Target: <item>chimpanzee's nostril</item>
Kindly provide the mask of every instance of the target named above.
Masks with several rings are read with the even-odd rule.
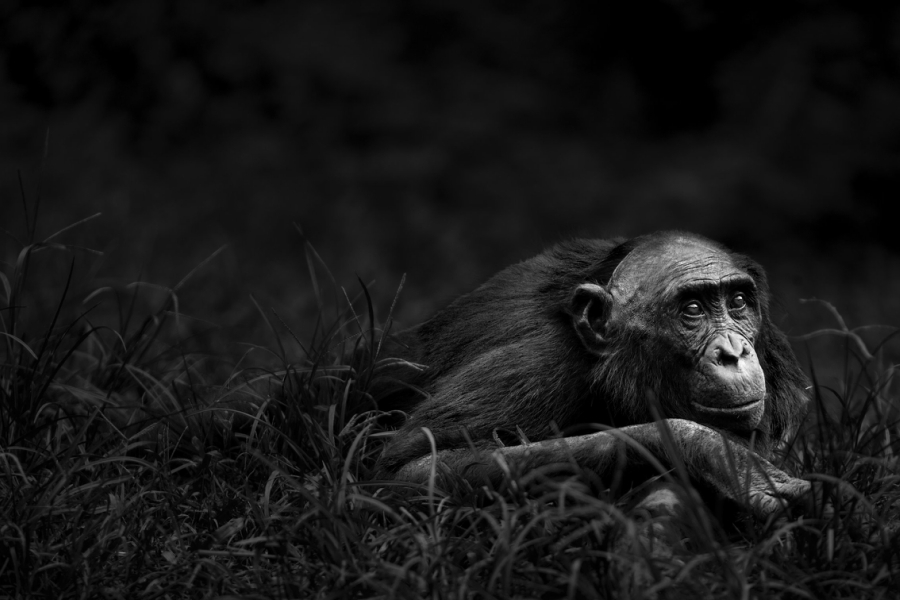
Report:
[[[716,350],[716,362],[721,365],[728,366],[736,364],[739,361],[740,355],[734,352],[733,349],[723,345]]]
[[[727,367],[739,365],[740,359],[748,355],[749,350],[740,337],[732,333],[728,333],[720,336],[711,343],[707,356],[711,359],[714,364]]]

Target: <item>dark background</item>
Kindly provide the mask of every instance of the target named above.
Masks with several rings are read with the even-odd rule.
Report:
[[[21,169],[29,202],[41,197],[38,238],[100,210],[104,216],[62,237],[106,252],[102,259],[78,258],[77,269],[95,278],[85,290],[139,279],[170,286],[223,243],[229,246],[182,291],[181,310],[224,326],[233,338],[252,337],[258,324],[249,293],[300,329],[312,320],[314,307],[297,222],[350,295],[358,293],[357,275],[369,284],[383,316],[404,272],[409,275],[397,308],[400,322],[412,325],[507,264],[524,259],[566,236],[627,236],[662,228],[682,228],[708,235],[755,257],[766,266],[783,309],[781,325],[795,335],[832,322],[823,309],[797,301],[812,296],[831,300],[850,324],[900,324],[900,254],[895,208],[900,177],[900,10],[885,2],[793,1],[754,2],[650,1],[327,0],[319,2],[132,1],[47,3],[6,1],[0,4],[0,226],[23,239],[25,227],[17,170]],[[3,239],[4,259],[15,260],[15,242]]]

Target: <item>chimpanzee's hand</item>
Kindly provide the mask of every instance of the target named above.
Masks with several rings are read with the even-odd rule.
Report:
[[[673,441],[681,447],[683,458],[690,475],[703,481],[725,497],[744,505],[757,517],[764,518],[803,498],[811,489],[811,482],[791,476],[743,445],[727,438],[715,430],[691,421],[679,419],[670,419],[665,422],[671,433]]]

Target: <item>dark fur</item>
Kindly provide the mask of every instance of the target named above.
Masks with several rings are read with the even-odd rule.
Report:
[[[659,390],[659,405],[665,417],[692,419],[681,379],[668,376],[676,370],[660,340],[619,338],[607,359],[600,361],[584,349],[574,330],[568,308],[574,288],[586,282],[606,284],[621,261],[638,245],[657,242],[657,235],[627,240],[575,240],[564,242],[535,257],[503,270],[476,290],[461,297],[425,323],[401,335],[412,355],[407,357],[428,368],[410,381],[427,394],[413,406],[408,420],[385,450],[379,467],[388,474],[429,453],[432,447],[420,428],[429,427],[440,451],[467,448],[471,439],[479,448],[495,448],[498,435],[507,444],[522,434],[529,441],[542,440],[593,422],[619,427],[653,421],[650,403],[644,395],[648,380]],[[753,435],[756,452],[768,457],[777,444],[796,429],[804,410],[806,381],[783,334],[772,323],[768,312],[769,290],[763,269],[745,256],[729,253],[735,263],[756,282],[762,319],[755,346],[767,385],[765,417]]]

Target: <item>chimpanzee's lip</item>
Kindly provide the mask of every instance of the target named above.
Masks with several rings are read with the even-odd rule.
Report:
[[[717,414],[730,415],[739,414],[745,412],[751,412],[756,410],[763,401],[763,399],[756,400],[752,400],[743,404],[724,407],[713,407],[705,405],[695,401],[692,402],[694,407],[704,412]]]

